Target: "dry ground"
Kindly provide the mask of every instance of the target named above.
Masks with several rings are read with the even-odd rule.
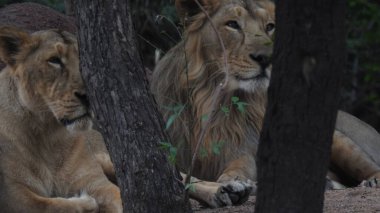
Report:
[[[359,187],[342,190],[336,190],[326,191],[325,198],[324,213],[369,213],[380,212],[380,189],[370,188],[362,188]],[[246,203],[240,206],[227,207],[223,208],[215,209],[207,209],[203,208],[195,202],[192,202],[193,206],[194,212],[199,213],[249,213],[253,212],[254,207],[255,203],[255,197],[252,195]]]

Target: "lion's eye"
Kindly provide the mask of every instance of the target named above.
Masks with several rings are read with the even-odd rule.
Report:
[[[62,62],[60,58],[55,56],[54,56],[50,58],[49,57],[48,62],[49,64],[57,68],[62,68],[63,63]]]
[[[229,20],[231,21],[227,21],[225,25],[236,30],[240,30],[241,28],[237,21],[233,20]]]
[[[268,23],[266,26],[266,30],[265,28],[266,32],[269,32],[275,29],[275,24],[273,23]]]

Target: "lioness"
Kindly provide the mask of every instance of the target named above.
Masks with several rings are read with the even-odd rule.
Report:
[[[211,182],[199,182],[195,197],[214,207],[242,203],[248,195],[249,185],[243,182],[247,180],[256,181],[256,154],[266,103],[266,94],[271,72],[271,60],[273,37],[275,29],[274,5],[271,1],[261,0],[199,0],[207,14],[199,8],[194,0],[176,0],[177,10],[185,25],[184,40],[171,49],[156,66],[152,76],[151,89],[163,115],[166,120],[174,121],[169,130],[172,143],[178,148],[177,163],[182,171],[187,171],[191,163],[191,159],[205,123],[206,118],[213,112],[212,105],[219,86],[225,84],[221,94],[216,101],[218,108],[206,132],[204,144],[198,155],[193,172],[193,176]],[[375,130],[359,120],[344,112],[339,112],[332,148],[330,179],[346,184],[345,180],[352,179],[352,184],[356,184],[364,180],[373,180],[380,177],[380,136]],[[226,66],[223,51],[218,34],[223,42],[227,59]],[[224,68],[228,68],[228,75],[225,79]],[[338,183],[334,182],[333,187]]]
[[[88,139],[102,141],[101,136],[88,130],[91,126],[91,121],[88,110],[88,103],[79,70],[78,46],[75,37],[69,33],[56,30],[39,31],[30,35],[20,30],[7,27],[0,27],[0,59],[8,65],[0,73],[0,206],[1,212],[73,212],[122,212],[122,208],[119,189],[107,179],[96,157],[90,150]]]

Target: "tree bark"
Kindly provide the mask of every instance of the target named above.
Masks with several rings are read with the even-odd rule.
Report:
[[[258,189],[256,213],[287,212],[322,212],[327,169],[330,157],[332,138],[338,107],[338,94],[340,82],[345,60],[345,35],[344,30],[345,0],[313,0],[309,1],[295,0],[288,1],[277,1],[276,12],[276,33],[274,51],[274,60],[272,77],[268,93],[268,106],[261,135],[261,140],[258,152]]]
[[[103,135],[115,167],[117,179],[123,201],[124,212],[189,212],[189,200],[184,198],[184,189],[173,166],[169,165],[165,154],[158,147],[160,141],[164,141],[163,125],[148,89],[145,73],[136,46],[136,40],[134,35],[128,1],[118,0],[103,1],[99,0],[83,0],[77,1],[77,17],[79,25],[79,39],[82,74],[86,85],[91,106],[100,129]]]
[[[65,12],[66,15],[70,16],[74,16],[75,14],[75,1],[73,0],[64,0]]]

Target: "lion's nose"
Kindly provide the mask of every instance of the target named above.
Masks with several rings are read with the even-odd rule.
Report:
[[[271,63],[271,60],[269,56],[261,54],[250,54],[250,58],[255,61],[264,69]]]
[[[75,95],[81,102],[85,107],[89,107],[89,101],[87,95],[84,93],[76,92],[74,93]]]

